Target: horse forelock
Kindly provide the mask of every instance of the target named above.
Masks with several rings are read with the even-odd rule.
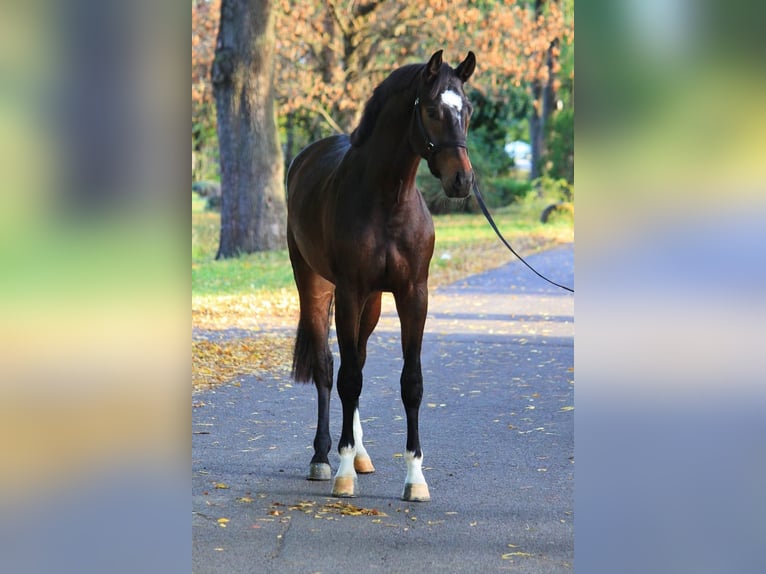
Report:
[[[424,65],[420,64],[410,64],[397,69],[375,88],[372,95],[367,102],[358,126],[352,133],[350,137],[353,146],[358,146],[364,143],[372,133],[378,118],[388,100],[394,95],[413,85]]]
[[[366,103],[362,116],[358,125],[350,135],[351,144],[356,147],[362,145],[370,136],[385,105],[392,96],[401,95],[403,90],[414,91],[419,88],[418,84],[420,83],[425,64],[410,64],[397,69],[375,88],[372,95]],[[437,77],[428,85],[428,96],[434,100],[449,84],[450,78],[454,77],[454,70],[444,62]]]

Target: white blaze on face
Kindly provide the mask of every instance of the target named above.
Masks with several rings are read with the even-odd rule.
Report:
[[[452,90],[445,90],[441,95],[441,100],[443,104],[459,112],[462,110],[463,102],[462,97],[456,92]]]
[[[462,129],[463,125],[463,120],[461,112],[463,105],[463,100],[460,94],[459,94],[453,90],[445,90],[441,95],[440,99],[444,105],[451,109],[458,124]]]

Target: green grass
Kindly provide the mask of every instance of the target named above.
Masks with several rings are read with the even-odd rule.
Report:
[[[292,286],[293,278],[287,250],[254,253],[231,259],[215,260],[219,238],[220,213],[204,211],[205,199],[199,200],[193,193],[192,210],[192,293],[196,295],[233,294],[251,292],[255,290],[274,290]]]
[[[287,250],[249,254],[238,258],[216,261],[215,256],[218,245],[220,217],[218,213],[204,211],[205,202],[192,196],[192,295],[231,295],[293,288],[293,278]],[[436,238],[435,254],[432,262],[430,283],[434,285],[454,280],[462,276],[500,265],[512,257],[501,244],[482,215],[461,213],[435,216]],[[573,224],[569,220],[559,219],[549,224],[539,223],[540,213],[550,201],[530,196],[523,201],[504,208],[493,210],[493,215],[498,226],[515,248],[523,253],[573,240]]]
[[[207,198],[202,197],[195,193],[192,193],[192,213],[200,213],[204,212],[207,201]]]

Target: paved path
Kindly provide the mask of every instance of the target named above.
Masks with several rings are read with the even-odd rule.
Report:
[[[401,365],[398,324],[390,299],[385,302],[380,324],[370,340],[360,409],[367,445],[377,472],[359,478],[361,495],[354,499],[331,499],[329,482],[310,482],[304,479],[312,453],[316,402],[314,388],[292,383],[286,372],[247,377],[240,383],[193,395],[193,570],[198,573],[435,572],[572,572],[574,560],[573,319],[574,296],[542,282],[518,262],[513,263],[432,292],[422,358],[425,391],[421,415],[421,440],[424,452],[424,471],[433,500],[428,503],[409,503],[399,500],[404,480],[405,421],[398,388]],[[566,246],[527,258],[539,271],[568,286],[573,284],[573,247]],[[340,429],[340,403],[334,390],[331,412],[332,464],[337,469],[336,447]]]

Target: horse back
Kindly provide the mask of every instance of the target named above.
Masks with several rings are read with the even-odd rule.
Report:
[[[288,202],[292,196],[300,199],[300,195],[309,195],[319,193],[330,188],[328,184],[351,145],[348,134],[341,134],[328,137],[312,143],[303,149],[293,160],[289,166],[286,181]]]
[[[331,262],[328,257],[334,222],[334,207],[336,203],[337,186],[335,182],[342,161],[351,145],[347,134],[328,137],[310,144],[297,155],[289,167],[286,180],[288,212],[288,245],[292,244],[299,251],[302,258],[318,273],[326,279],[334,282]]]

